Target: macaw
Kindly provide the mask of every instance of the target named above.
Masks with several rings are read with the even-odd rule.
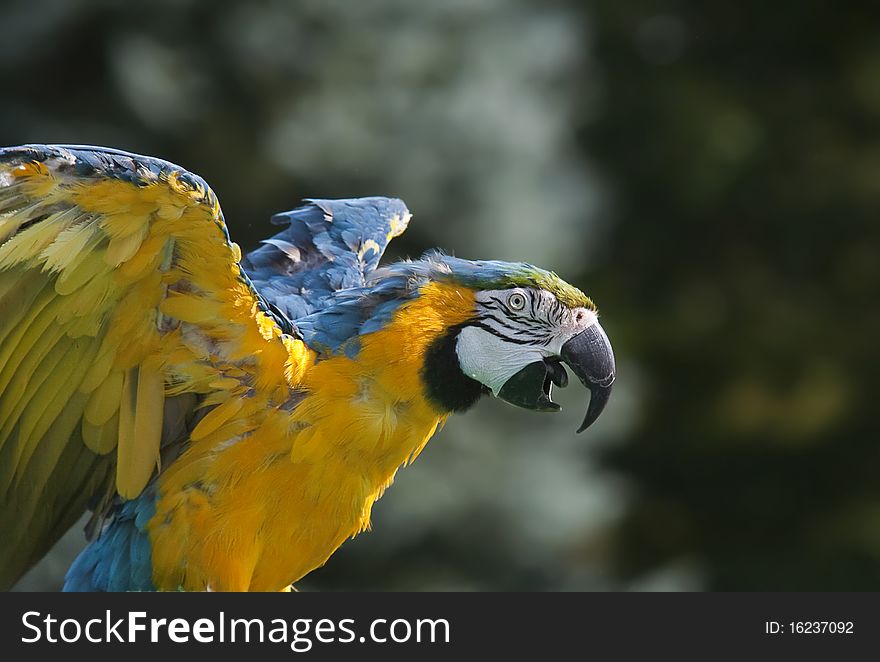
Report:
[[[245,257],[230,237],[215,194],[202,179],[167,161],[99,147],[28,145],[0,149],[0,496],[0,588],[9,588],[86,511],[93,513],[85,530],[90,542],[69,568],[63,589],[71,591],[282,591],[325,562],[343,542],[370,527],[371,509],[401,467],[413,461],[449,415],[469,408],[485,393],[535,411],[557,411],[551,387],[567,385],[566,364],[592,394],[580,432],[595,421],[607,403],[615,376],[614,356],[591,299],[553,273],[527,264],[459,259],[439,252],[381,267],[379,261],[390,240],[405,231],[411,215],[400,199],[307,200],[301,208],[272,217],[284,229]]]

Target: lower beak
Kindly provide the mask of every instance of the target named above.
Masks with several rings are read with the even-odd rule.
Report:
[[[561,407],[550,399],[551,382],[559,384],[554,378],[555,369],[544,360],[539,360],[526,366],[508,380],[499,392],[497,396],[509,403],[527,409],[538,411],[559,411]],[[564,368],[556,364],[559,370],[564,375]]]
[[[607,336],[601,326],[597,322],[570,339],[562,346],[561,353],[562,359],[578,377],[591,394],[589,406],[583,422],[577,432],[582,432],[598,419],[609,399],[612,385],[615,379],[615,361],[613,351]]]

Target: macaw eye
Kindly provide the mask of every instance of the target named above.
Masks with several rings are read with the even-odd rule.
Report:
[[[519,293],[512,293],[508,298],[508,305],[510,309],[518,311],[521,310],[525,307],[526,300],[523,294]]]

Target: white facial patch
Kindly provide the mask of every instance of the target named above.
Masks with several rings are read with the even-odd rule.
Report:
[[[537,347],[520,345],[509,342],[481,328],[469,326],[460,331],[456,347],[461,369],[466,375],[488,387],[496,396],[507,380],[528,364],[545,358]]]
[[[488,387],[496,396],[509,379],[527,365],[546,358],[559,356],[563,345],[570,339],[597,321],[596,313],[586,308],[570,309],[560,304],[550,292],[528,288],[485,291],[477,293],[478,323],[461,329],[455,348],[461,369],[466,375]],[[520,294],[525,297],[525,305],[518,309],[511,308],[508,303],[512,294]]]

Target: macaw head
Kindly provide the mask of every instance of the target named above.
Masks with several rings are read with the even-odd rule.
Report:
[[[514,405],[535,411],[557,411],[561,408],[552,399],[552,386],[565,387],[569,381],[564,365],[568,366],[590,392],[590,403],[579,432],[583,431],[597,419],[608,402],[615,376],[615,360],[610,343],[598,320],[596,307],[586,295],[554,274],[528,264],[491,261],[468,261],[437,254],[431,260],[434,279],[451,281],[472,290],[475,301],[472,317],[450,329],[435,341],[428,352],[423,375],[430,396],[451,411],[459,411],[472,405],[481,394],[488,392]]]
[[[375,333],[383,347],[391,343],[395,351],[414,344],[406,341],[416,336],[425,339],[424,350],[419,350],[421,384],[429,400],[443,413],[460,412],[472,406],[482,395],[490,393],[514,405],[536,411],[557,411],[561,408],[552,399],[552,386],[567,386],[566,364],[591,393],[589,406],[579,432],[584,430],[598,418],[608,401],[615,376],[615,360],[609,340],[598,321],[596,307],[585,294],[552,273],[524,263],[461,260],[435,251],[418,260],[398,262],[376,270],[365,287],[339,291],[320,311],[296,320],[297,333],[324,358],[342,353],[354,360],[361,360],[362,339]],[[402,336],[393,329],[404,330]]]

